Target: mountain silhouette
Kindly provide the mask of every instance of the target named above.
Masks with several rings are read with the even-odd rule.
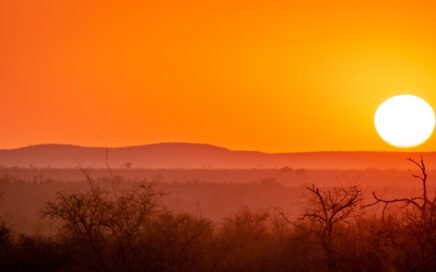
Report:
[[[64,168],[75,168],[79,166],[93,168],[99,168],[106,167],[106,160],[112,168],[128,167],[155,168],[201,168],[224,169],[278,168],[287,167],[291,168],[324,169],[361,169],[372,168],[387,169],[391,168],[404,169],[413,167],[406,159],[410,157],[416,158],[422,153],[398,152],[310,152],[286,153],[267,153],[252,151],[235,151],[211,145],[187,143],[161,143],[148,145],[114,148],[92,147],[84,147],[72,145],[62,145],[56,144],[38,145],[14,149],[0,150],[0,166],[7,167],[41,167]],[[436,152],[424,152],[423,155],[429,168],[436,164]]]

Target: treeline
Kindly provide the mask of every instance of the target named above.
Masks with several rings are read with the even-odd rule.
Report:
[[[364,201],[360,186],[321,188],[313,185],[307,188],[309,195],[299,220],[290,220],[284,211],[277,209],[262,212],[244,208],[219,223],[203,218],[200,211],[194,214],[178,213],[167,209],[161,204],[165,194],[148,184],[140,184],[133,190],[118,190],[116,184],[116,177],[110,180],[107,187],[100,186],[88,175],[89,189],[85,192],[61,192],[54,201],[48,203],[40,216],[51,219],[57,235],[47,237],[20,235],[10,230],[5,222],[0,228],[0,271],[201,271],[410,271],[436,271],[436,199],[429,189],[425,166],[423,160],[414,162],[421,172],[415,176],[421,189],[417,195],[407,198],[385,199],[374,192],[370,201]]]

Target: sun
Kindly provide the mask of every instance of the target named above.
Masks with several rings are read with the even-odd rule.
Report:
[[[386,142],[398,148],[408,148],[415,147],[425,142],[432,134],[435,127],[435,114],[431,106],[424,100],[416,96],[410,95],[398,95],[388,99],[381,104],[376,111],[374,120],[376,129],[381,138]]]

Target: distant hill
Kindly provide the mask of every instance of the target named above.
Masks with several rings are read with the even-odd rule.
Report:
[[[217,169],[278,168],[287,167],[291,168],[322,169],[361,169],[372,168],[387,169],[391,168],[404,169],[413,167],[406,159],[410,157],[418,158],[419,154],[404,152],[313,152],[272,154],[252,151],[234,151],[212,145],[183,143],[163,143],[139,146],[116,148],[84,147],[69,145],[40,145],[8,150],[0,150],[0,166],[68,168],[74,168],[80,165],[87,167],[98,168],[105,167],[106,151],[109,155],[108,160],[112,168],[126,167],[128,163],[132,167],[149,168],[212,168]],[[423,155],[429,168],[436,168],[436,152],[424,152]]]

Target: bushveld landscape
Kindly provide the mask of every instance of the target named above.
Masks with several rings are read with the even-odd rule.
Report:
[[[415,157],[407,162],[413,167],[405,169],[311,169],[284,167],[273,169],[188,169],[134,168],[129,165],[112,169],[108,161],[106,168],[37,168],[6,167],[0,168],[1,266],[1,271],[433,271],[436,264],[436,201],[434,190],[436,172],[416,154],[408,154]]]
[[[436,1],[420,0],[259,0],[174,0],[168,1],[134,0],[113,1],[109,0],[0,0],[0,272],[436,272],[436,88]]]

